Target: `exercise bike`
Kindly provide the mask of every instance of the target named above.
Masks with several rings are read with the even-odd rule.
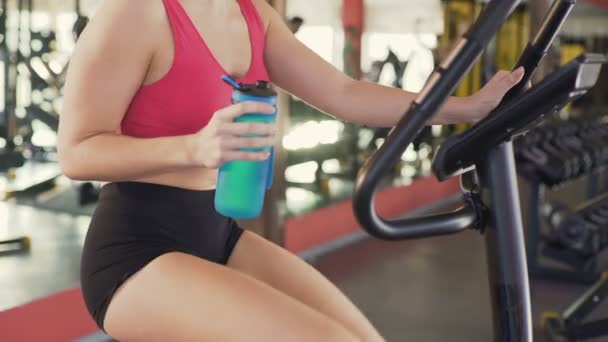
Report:
[[[537,35],[528,45],[515,67],[524,66],[526,70],[523,80],[507,94],[501,104],[489,116],[461,134],[450,138],[440,147],[433,164],[433,171],[440,181],[462,174],[465,206],[458,210],[426,217],[392,220],[381,218],[376,211],[373,202],[375,191],[386,173],[397,162],[418,133],[434,116],[481,54],[484,48],[520,2],[516,0],[492,0],[453,51],[431,76],[427,85],[379,150],[364,164],[358,175],[353,205],[355,214],[362,227],[373,236],[386,240],[397,240],[421,238],[459,233],[469,229],[476,229],[485,235],[488,265],[488,276],[493,308],[494,341],[529,342],[533,340],[530,297],[523,231],[512,140],[514,134],[520,134],[546,114],[558,110],[586,93],[597,81],[602,64],[607,63],[604,55],[583,55],[553,73],[528,91],[524,91],[529,80],[575,4],[574,0],[559,0],[554,3]]]

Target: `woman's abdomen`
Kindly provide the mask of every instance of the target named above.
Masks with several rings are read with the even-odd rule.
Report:
[[[135,182],[157,184],[192,190],[214,190],[216,187],[218,170],[214,170],[203,168],[193,168],[173,172],[169,172],[161,175],[131,180]]]

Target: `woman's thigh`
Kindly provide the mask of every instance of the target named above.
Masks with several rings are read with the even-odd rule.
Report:
[[[310,265],[298,257],[251,232],[245,232],[236,246],[229,261],[228,266],[251,276],[296,299],[325,315],[334,319],[365,341],[384,341],[380,335],[365,317],[342,292],[320,273]]]
[[[335,341],[358,341],[358,339],[339,323],[258,280],[241,272],[182,253],[169,253],[156,259],[128,280],[115,294],[106,314],[104,328],[114,338],[123,342],[136,341]]]

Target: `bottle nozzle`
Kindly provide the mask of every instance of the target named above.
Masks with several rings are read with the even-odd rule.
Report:
[[[241,89],[241,85],[237,82],[231,77],[227,75],[223,76],[222,75],[222,80],[236,89]]]

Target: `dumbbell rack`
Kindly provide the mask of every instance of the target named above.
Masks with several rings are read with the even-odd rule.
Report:
[[[572,267],[572,269],[566,269],[551,267],[540,261],[545,251],[552,255],[547,255],[551,260],[572,259],[565,253],[559,258],[559,251],[546,247],[546,237],[543,233],[543,226],[544,216],[542,212],[542,208],[545,202],[545,192],[555,186],[563,187],[569,185],[568,183],[587,176],[587,187],[586,192],[587,198],[591,199],[597,195],[608,191],[608,181],[602,180],[602,176],[607,174],[605,160],[599,161],[593,161],[593,165],[581,166],[584,162],[580,162],[579,166],[573,169],[579,171],[566,174],[560,179],[552,179],[540,174],[534,165],[523,160],[518,150],[518,174],[527,181],[527,219],[526,223],[527,231],[526,247],[529,272],[531,276],[555,279],[563,281],[590,284],[597,280],[603,270],[598,268],[597,261],[594,257],[583,263],[587,267]],[[591,121],[581,121],[580,125],[590,125]],[[605,152],[595,154],[605,157]],[[564,122],[563,125],[572,125],[572,123]],[[601,181],[607,182],[602,186]]]
[[[540,262],[541,248],[545,241],[542,231],[544,217],[541,209],[545,201],[545,185],[536,179],[527,178],[528,182],[528,198],[527,219],[526,223],[527,231],[527,237],[526,241],[527,245],[527,257],[530,276],[556,279],[558,280],[572,282],[592,283],[597,280],[601,272],[597,265],[597,261],[593,259],[587,262],[587,270],[575,269],[576,270],[558,269],[546,266]]]
[[[588,317],[602,304],[608,295],[608,272],[602,274],[601,278],[590,288],[582,295],[578,298],[562,313],[556,313],[550,312],[544,313],[542,321],[542,326],[545,333],[545,342],[551,342],[564,341],[564,337],[569,341],[582,341],[595,338],[608,336],[608,319],[602,319],[591,321],[587,321]]]

